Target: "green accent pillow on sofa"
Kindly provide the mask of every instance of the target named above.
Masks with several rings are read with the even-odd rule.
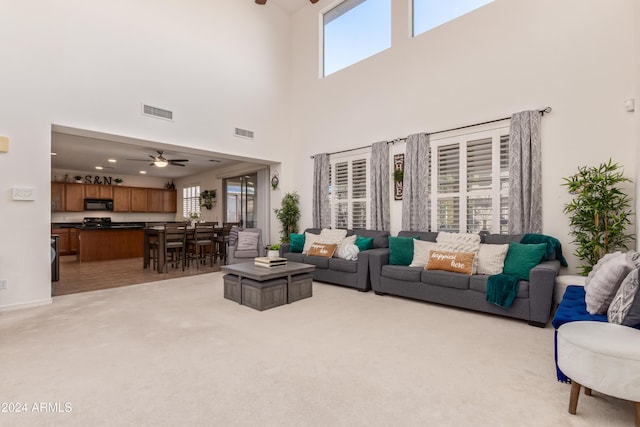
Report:
[[[355,243],[355,244],[359,249],[360,252],[370,249],[373,247],[373,243],[374,239],[373,237],[369,238],[366,238],[361,236],[357,236]]]
[[[399,237],[389,236],[389,265],[400,265],[407,266],[412,263],[414,252],[414,248],[413,237]]]
[[[300,253],[303,251],[305,240],[305,235],[303,234],[299,234],[291,233],[290,236],[290,249],[289,247],[290,252]]]
[[[525,244],[513,242],[510,242],[504,265],[503,273],[517,276],[524,280],[529,280],[530,270],[541,262],[543,257],[546,253],[546,244],[542,243],[538,244]]]

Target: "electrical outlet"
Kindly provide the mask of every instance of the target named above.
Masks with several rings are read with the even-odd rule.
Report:
[[[0,290],[3,289],[7,289],[8,287],[8,280],[6,279],[0,279]]]

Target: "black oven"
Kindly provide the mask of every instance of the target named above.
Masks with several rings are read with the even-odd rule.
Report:
[[[113,200],[109,199],[84,199],[84,211],[113,211]]]

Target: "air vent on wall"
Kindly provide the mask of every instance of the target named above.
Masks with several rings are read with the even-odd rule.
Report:
[[[238,137],[248,138],[249,139],[253,139],[254,137],[254,132],[252,131],[239,128],[235,128],[234,135]]]
[[[173,120],[173,112],[171,111],[147,105],[143,105],[143,114],[145,115],[168,120]]]

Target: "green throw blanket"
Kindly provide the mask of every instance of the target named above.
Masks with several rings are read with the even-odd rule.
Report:
[[[509,308],[513,302],[519,290],[519,283],[521,279],[517,275],[499,274],[488,276],[486,295],[486,300],[489,302],[504,308]]]
[[[562,253],[561,244],[556,238],[541,234],[529,233],[524,235],[520,242],[524,244],[536,244],[543,243],[547,244],[547,248],[545,256],[542,261],[550,260],[555,251],[555,259],[559,260],[562,266],[568,266],[567,262]]]

